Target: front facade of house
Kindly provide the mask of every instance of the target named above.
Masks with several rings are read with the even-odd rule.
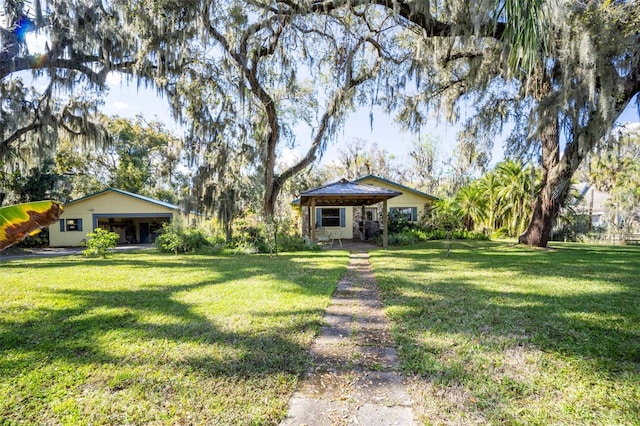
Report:
[[[87,240],[86,235],[98,227],[120,234],[119,244],[136,243],[150,243],[154,241],[156,233],[161,227],[163,223],[171,221],[182,212],[179,207],[157,200],[113,188],[109,189],[72,201],[64,205],[64,210],[57,224],[53,224],[49,228],[50,246],[57,247],[78,246]]]
[[[315,227],[324,229],[336,238],[347,239],[367,239],[379,231],[379,227],[382,221],[382,202],[368,206],[329,206],[315,207],[316,211],[315,218]],[[427,206],[433,204],[438,198],[380,177],[369,175],[353,181],[355,183],[368,185],[400,192],[402,194],[387,200],[388,211],[390,215],[398,214],[404,216],[409,222],[417,222]],[[309,213],[307,207],[302,207],[302,224],[307,223]],[[306,228],[302,225],[302,234],[306,235]],[[363,224],[362,219],[364,214],[364,236],[362,228]]]
[[[355,180],[355,182],[372,185],[401,192],[400,196],[393,198],[388,201],[389,215],[397,214],[403,216],[410,222],[417,222],[423,213],[426,207],[433,204],[437,199],[436,197],[383,178],[372,175],[369,175]],[[373,210],[365,212],[365,220],[380,220],[379,216],[373,216]]]

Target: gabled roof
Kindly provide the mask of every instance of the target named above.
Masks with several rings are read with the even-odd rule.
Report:
[[[154,204],[167,208],[174,210],[182,210],[180,207],[172,204],[137,194],[129,192],[114,188],[107,188],[107,189],[91,194],[85,196],[69,202],[65,204],[65,206],[77,203],[96,196],[104,194],[108,192],[114,192],[137,199]]]
[[[302,192],[300,196],[300,201],[302,205],[309,205],[313,199],[316,205],[321,206],[358,205],[369,205],[401,195],[402,192],[365,184],[350,181],[344,179],[327,185]]]
[[[407,191],[419,196],[436,201],[438,200],[438,198],[426,193],[403,185],[398,183],[375,175],[370,174],[354,180],[354,182],[358,182],[362,181],[366,179],[373,179],[399,188],[404,191]]]

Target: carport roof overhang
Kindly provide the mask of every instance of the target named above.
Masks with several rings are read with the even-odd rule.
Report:
[[[319,206],[356,206],[371,205],[393,198],[402,194],[401,192],[385,188],[352,182],[343,179],[337,182],[321,187],[302,192],[300,195],[300,204],[308,206],[312,205]]]

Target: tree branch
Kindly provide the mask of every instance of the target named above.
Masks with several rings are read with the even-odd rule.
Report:
[[[0,142],[0,159],[5,157],[4,153],[9,152],[9,148],[11,144],[27,133],[36,129],[40,127],[41,123],[37,119],[27,126],[21,128],[17,130],[11,135],[5,139]]]
[[[351,62],[348,67],[349,75],[346,76],[344,85],[335,93],[327,108],[323,114],[319,125],[310,147],[305,156],[297,163],[274,178],[281,184],[298,173],[311,164],[316,160],[318,151],[322,151],[325,144],[325,138],[326,134],[329,129],[331,120],[335,115],[340,107],[344,103],[344,99],[351,90],[372,78],[377,72],[382,62],[381,52],[378,51],[379,55],[373,70],[366,74],[356,78],[351,75],[352,67]],[[353,49],[349,54],[350,62],[353,60],[353,56],[364,42],[372,40],[368,38],[361,40]]]
[[[308,5],[304,5],[292,0],[282,0],[277,3],[287,6],[288,10],[275,9],[270,6],[258,4],[252,0],[251,4],[281,15],[289,15],[319,13],[327,13],[345,7],[353,8],[358,6],[377,5],[393,12],[396,17],[402,18],[405,24],[410,24],[420,28],[430,37],[449,37],[455,34],[456,24],[436,20],[419,11],[414,10],[413,2],[398,0],[317,0]],[[495,23],[491,22],[480,28],[478,35],[482,37],[489,37],[501,40],[507,26],[500,22]]]

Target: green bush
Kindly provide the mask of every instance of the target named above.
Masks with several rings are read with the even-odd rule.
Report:
[[[427,230],[416,228],[410,228],[401,232],[389,233],[388,240],[388,245],[393,246],[412,245],[420,242],[432,240],[446,240],[448,232],[441,229]],[[464,230],[455,230],[449,233],[449,238],[454,239],[479,240],[489,240],[488,236],[482,233],[471,232]],[[382,235],[378,235],[374,240],[378,244],[382,244]]]
[[[260,253],[268,253],[270,250],[266,237],[264,227],[259,224],[249,224],[244,221],[240,221],[236,226],[232,241],[227,245],[238,252],[249,254]]]
[[[265,253],[276,254],[279,252],[284,252],[314,250],[318,250],[321,248],[314,243],[309,242],[297,235],[295,225],[292,221],[285,219],[279,219],[271,223],[265,223],[255,218],[246,218],[237,221],[234,225],[233,239],[227,246],[236,252],[246,254]]]
[[[84,246],[88,247],[82,252],[85,256],[99,256],[105,259],[109,253],[115,248],[120,237],[118,233],[108,231],[107,229],[97,228],[92,232],[87,235],[88,239]]]
[[[306,240],[296,235],[285,234],[281,234],[278,238],[278,243],[279,251],[285,252],[306,251],[316,251],[321,250],[321,246],[309,240]]]
[[[18,247],[24,248],[43,247],[47,247],[49,244],[49,228],[44,228],[38,233],[34,235],[28,236],[28,237],[15,245]]]
[[[408,221],[405,216],[397,212],[393,212],[389,214],[388,223],[388,229],[389,233],[398,234],[410,230],[414,228],[414,224]]]
[[[179,221],[174,221],[170,223],[164,223],[162,229],[158,235],[154,244],[162,252],[173,252],[174,254],[183,253],[195,253],[214,250],[216,247],[213,242],[208,239],[204,231],[192,226],[186,226]]]

